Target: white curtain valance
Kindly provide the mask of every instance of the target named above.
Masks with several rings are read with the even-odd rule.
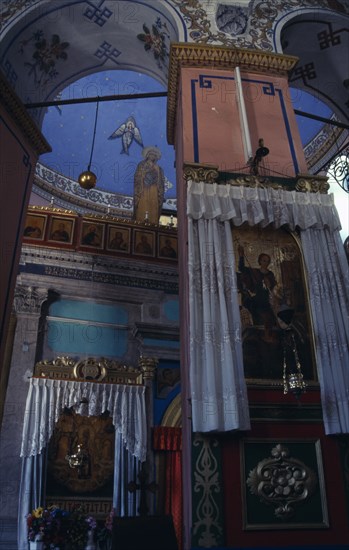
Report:
[[[215,183],[211,184],[189,181],[187,197],[187,215],[193,219],[216,219],[220,221],[232,220],[235,225],[239,226],[245,222],[252,226],[259,224],[264,227],[272,223],[278,228],[286,224],[294,230],[297,226],[301,229],[314,228],[320,229],[326,227],[333,231],[341,228],[340,222],[332,194],[308,193],[303,193],[278,189],[237,186]]]
[[[31,378],[29,387],[26,405],[22,438],[21,457],[34,456],[41,453],[48,443],[56,423],[65,407],[73,407],[76,413],[87,416],[97,416],[109,410],[116,431],[121,434],[126,449],[134,456],[145,462],[147,441],[145,394],[145,386],[133,386],[46,379],[40,378]]]

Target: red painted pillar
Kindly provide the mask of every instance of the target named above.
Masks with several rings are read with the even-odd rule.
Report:
[[[0,379],[2,384],[6,382],[7,376],[3,370],[6,338],[13,298],[14,287],[16,278],[26,212],[32,185],[35,165],[40,154],[50,151],[50,147],[28,114],[25,108],[4,77],[0,72],[0,194],[1,198],[0,209],[0,335]],[[0,416],[3,405],[0,405]]]

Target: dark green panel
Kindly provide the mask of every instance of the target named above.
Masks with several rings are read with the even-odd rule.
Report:
[[[192,512],[193,516],[192,521],[192,545],[207,548],[211,546],[214,547],[224,544],[223,505],[223,484],[221,466],[221,451],[218,440],[213,436],[204,436],[200,434],[194,434],[192,446],[192,481],[193,485],[192,490]]]

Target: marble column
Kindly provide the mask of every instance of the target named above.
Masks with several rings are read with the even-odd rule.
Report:
[[[20,449],[25,405],[30,377],[33,373],[38,335],[38,328],[42,304],[47,299],[48,293],[47,289],[38,288],[21,285],[16,285],[13,306],[13,313],[16,317],[16,326],[13,344],[13,349],[3,419],[0,443],[0,547],[9,550],[16,547],[9,538],[12,534],[16,538],[16,531],[18,504],[18,498],[21,475],[21,468]]]
[[[155,470],[154,455],[152,441],[152,429],[154,422],[154,393],[153,389],[156,370],[159,359],[141,356],[138,363],[142,371],[144,382],[146,389],[145,399],[146,403],[147,427],[147,455],[146,466],[148,477],[147,481],[150,483],[154,480],[156,475]],[[150,514],[154,514],[155,510],[154,509],[156,499],[148,493],[148,506]]]

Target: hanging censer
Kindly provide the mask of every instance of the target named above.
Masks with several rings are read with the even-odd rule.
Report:
[[[277,316],[282,323],[278,323],[284,327],[282,331],[283,357],[283,384],[284,394],[290,392],[294,394],[297,399],[306,391],[306,385],[301,368],[296,342],[295,332],[292,326],[292,321],[294,310],[287,307],[278,312]]]
[[[296,344],[294,330],[290,327],[284,331],[283,338],[283,382],[284,394],[290,392],[294,394],[297,399],[306,391],[306,384],[304,380]]]

